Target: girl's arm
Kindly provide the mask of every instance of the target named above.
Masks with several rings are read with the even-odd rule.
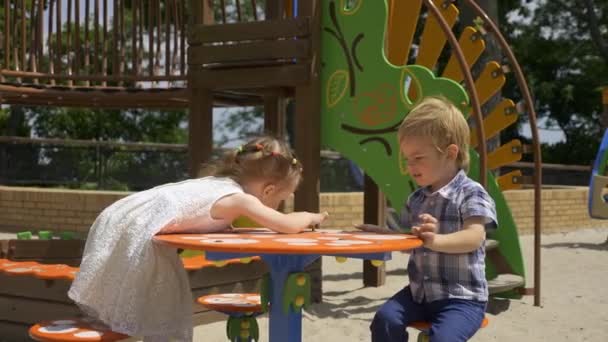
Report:
[[[231,221],[242,215],[248,217],[261,225],[278,232],[283,233],[297,233],[310,226],[321,223],[327,217],[327,213],[319,214],[304,212],[298,212],[285,214],[266,206],[257,197],[243,193],[238,193],[232,195],[226,196],[215,202],[211,209],[211,214],[213,218],[230,220]]]

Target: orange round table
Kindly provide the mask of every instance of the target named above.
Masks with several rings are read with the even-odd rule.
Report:
[[[260,256],[270,268],[269,305],[269,338],[270,342],[301,341],[301,310],[286,310],[283,304],[286,283],[291,274],[303,271],[304,267],[321,256],[338,256],[377,260],[390,260],[390,252],[408,250],[421,246],[423,241],[411,235],[401,234],[380,234],[356,231],[320,230],[295,234],[279,234],[267,229],[239,229],[233,233],[156,235],[154,239],[156,243],[184,249],[204,250],[208,260],[220,260],[250,256]]]

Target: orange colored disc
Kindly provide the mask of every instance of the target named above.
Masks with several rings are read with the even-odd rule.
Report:
[[[430,329],[431,324],[429,323],[431,322],[423,321],[416,321],[411,323],[407,326],[420,330],[426,330]],[[484,317],[483,322],[482,320],[481,328],[485,328],[488,325],[489,321],[487,317]]]
[[[65,320],[59,320],[42,322],[31,327],[29,330],[30,337],[38,341],[53,342],[77,342],[81,341],[85,342],[98,341],[111,342],[125,339],[129,336],[110,331],[102,327],[95,327],[89,323],[79,319],[69,319]]]
[[[235,233],[207,234],[181,234],[159,235],[155,236],[154,240],[159,243],[179,248],[192,249],[211,251],[262,254],[266,253],[273,254],[351,254],[372,253],[407,250],[421,246],[423,242],[412,235],[402,234],[380,234],[356,231],[320,230],[295,234],[281,234],[265,229],[252,229],[246,230],[242,229]]]
[[[202,296],[197,299],[197,302],[209,309],[217,311],[229,313],[232,312],[251,312],[256,313],[261,312],[261,304],[260,295],[255,293],[227,293],[225,294],[218,294]]]

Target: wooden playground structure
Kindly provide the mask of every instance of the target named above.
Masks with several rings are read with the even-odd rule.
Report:
[[[288,98],[295,101],[294,149],[306,168],[304,180],[295,197],[294,210],[319,211],[320,150],[323,145],[344,152],[322,135],[325,111],[337,103],[337,98],[326,97],[329,60],[342,54],[327,55],[329,27],[326,20],[345,23],[349,15],[363,15],[370,1],[325,0],[295,1],[271,0],[212,0],[196,1],[174,0],[143,1],[105,0],[4,0],[0,12],[3,29],[0,59],[0,105],[70,106],[104,108],[189,108],[189,161],[191,176],[197,175],[201,164],[210,158],[212,150],[212,111],[217,106],[263,106],[265,130],[280,136],[286,136],[286,105]],[[488,256],[492,265],[489,274],[497,278],[502,274],[520,275],[514,286],[507,281],[497,285],[495,293],[508,292],[512,295],[534,294],[534,305],[540,305],[541,161],[539,139],[533,102],[520,66],[496,24],[473,0],[462,1],[460,5],[475,16],[474,22],[464,23],[459,10],[451,1],[435,0],[387,1],[386,22],[385,39],[375,42],[384,49],[387,65],[400,70],[416,64],[456,84],[468,100],[460,104],[470,115],[472,126],[472,145],[478,158],[476,173],[480,183],[499,192],[521,187],[523,183],[533,183],[535,192],[535,251],[533,288],[526,290],[517,235],[508,206],[495,197],[498,207],[510,225],[508,235],[500,236],[498,248]],[[370,172],[365,187],[365,223],[383,223],[386,219],[386,192]],[[527,115],[532,134],[532,146],[524,146],[518,141],[511,141],[490,151],[487,142],[518,119],[518,115]],[[518,170],[495,178],[490,171],[519,160],[524,153],[532,153],[535,169],[533,179],[527,181]],[[367,44],[370,31],[358,38],[354,36],[351,46],[335,46],[347,55],[351,74],[342,78],[354,83],[354,74],[364,72],[357,57],[357,44]],[[380,286],[384,280],[384,269],[364,262],[364,281],[365,285]],[[515,102],[499,96],[507,77],[514,77],[522,97]],[[495,44],[501,56],[495,57],[486,48],[486,42]],[[416,100],[415,91],[410,88],[408,96]],[[363,142],[355,147],[366,149]]]

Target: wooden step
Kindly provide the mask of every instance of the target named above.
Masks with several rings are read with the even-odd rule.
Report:
[[[516,288],[523,287],[525,284],[524,278],[518,275],[510,274],[500,274],[495,278],[488,281],[489,295],[505,292]]]
[[[496,249],[499,245],[499,242],[496,240],[490,239],[486,239],[485,244],[485,248],[486,252],[492,250]]]

